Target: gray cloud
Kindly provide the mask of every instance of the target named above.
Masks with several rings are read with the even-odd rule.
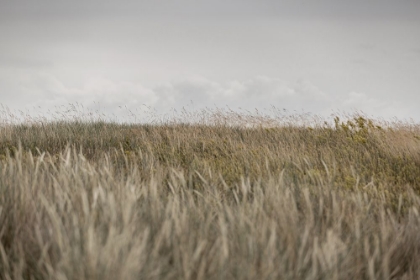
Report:
[[[63,108],[68,108],[70,104],[78,104],[84,108],[86,115],[90,112],[96,112],[103,113],[106,119],[110,119],[122,121],[147,121],[151,111],[156,116],[165,116],[172,112],[185,110],[191,112],[204,109],[227,108],[237,111],[253,111],[257,109],[263,112],[269,112],[271,108],[284,109],[290,112],[305,112],[327,117],[334,112],[340,111],[345,112],[360,111],[376,117],[390,118],[394,117],[407,118],[411,117],[420,120],[420,115],[414,111],[401,110],[405,104],[399,104],[385,98],[380,100],[369,96],[365,93],[351,92],[340,97],[336,96],[329,96],[311,82],[303,80],[291,83],[275,78],[260,76],[245,80],[234,80],[224,83],[220,83],[200,77],[193,77],[179,82],[163,84],[152,88],[146,87],[137,83],[115,81],[99,77],[90,79],[81,88],[67,87],[54,76],[45,74],[23,79],[19,82],[18,96],[14,95],[15,100],[26,100],[25,107],[19,106],[19,102],[4,104],[15,110],[18,109],[25,110],[34,116],[41,115],[51,118],[55,118],[64,112]]]
[[[103,112],[118,115],[126,105],[131,111],[150,106],[161,113],[187,106],[196,109],[211,106],[249,109],[275,107],[326,114],[333,110],[346,110],[359,109],[375,115],[408,117],[412,116],[420,120],[415,104],[419,103],[420,40],[417,35],[420,27],[420,2],[412,0],[330,0],[306,1],[250,0],[110,1],[2,0],[0,4],[0,102],[16,109],[38,107],[50,109],[78,101],[93,110],[100,105]]]
[[[31,69],[40,69],[49,68],[53,66],[53,62],[46,59],[33,58],[33,57],[18,56],[12,57],[14,56],[7,56],[3,53],[1,54],[0,55],[0,68],[10,68]]]
[[[420,5],[416,0],[370,0],[366,1],[360,0],[329,0],[307,1],[285,0],[287,1],[269,0],[254,1],[250,0],[214,0],[210,1],[202,0],[176,0],[143,1],[125,0],[120,1],[86,0],[63,1],[43,0],[36,1],[24,0],[3,0],[1,4],[0,15],[14,17],[18,16],[31,17],[51,17],[55,18],[74,17],[145,16],[163,16],[167,17],[176,16],[199,18],[204,16],[219,17],[264,16],[301,17],[341,17],[345,16],[352,17],[363,17],[367,18],[382,17],[388,18],[393,17],[410,17],[414,19],[419,15]]]

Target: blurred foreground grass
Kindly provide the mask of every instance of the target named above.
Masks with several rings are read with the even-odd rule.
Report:
[[[0,127],[0,279],[420,279],[420,125],[401,122],[390,124],[376,121],[357,115],[341,120],[336,116],[329,124],[321,122],[301,124],[292,120],[279,125],[261,117],[254,123],[252,117],[229,113],[206,118],[194,124],[177,121],[155,124],[132,125],[111,123],[103,121],[40,122],[4,125]]]

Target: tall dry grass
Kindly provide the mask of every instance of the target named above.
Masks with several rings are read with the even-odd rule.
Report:
[[[266,116],[219,111],[212,114],[207,111],[168,122],[140,125],[119,124],[99,121],[44,122],[6,124],[0,127],[0,279],[420,279],[420,138],[420,128],[417,124],[376,122],[359,115],[324,123],[315,119],[312,123],[298,116],[287,119],[273,119]],[[198,123],[188,122],[195,116]]]

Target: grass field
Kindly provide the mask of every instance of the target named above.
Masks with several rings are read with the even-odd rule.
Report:
[[[277,123],[266,117],[231,113],[205,114],[197,123],[186,123],[179,120],[140,125],[118,124],[99,120],[83,121],[30,122],[0,125],[0,279],[420,279],[420,125],[415,123],[374,121],[360,115],[332,119],[327,121],[301,122],[298,116]]]

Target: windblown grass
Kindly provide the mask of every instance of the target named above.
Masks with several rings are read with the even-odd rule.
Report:
[[[266,116],[216,112],[212,114],[207,111],[195,115],[197,122],[190,122],[192,115],[166,122],[140,125],[117,124],[102,121],[38,122],[4,125],[0,127],[0,279],[420,279],[420,126],[415,124],[376,122],[360,115],[332,120],[330,124],[314,119],[312,123],[306,118],[273,119]]]

